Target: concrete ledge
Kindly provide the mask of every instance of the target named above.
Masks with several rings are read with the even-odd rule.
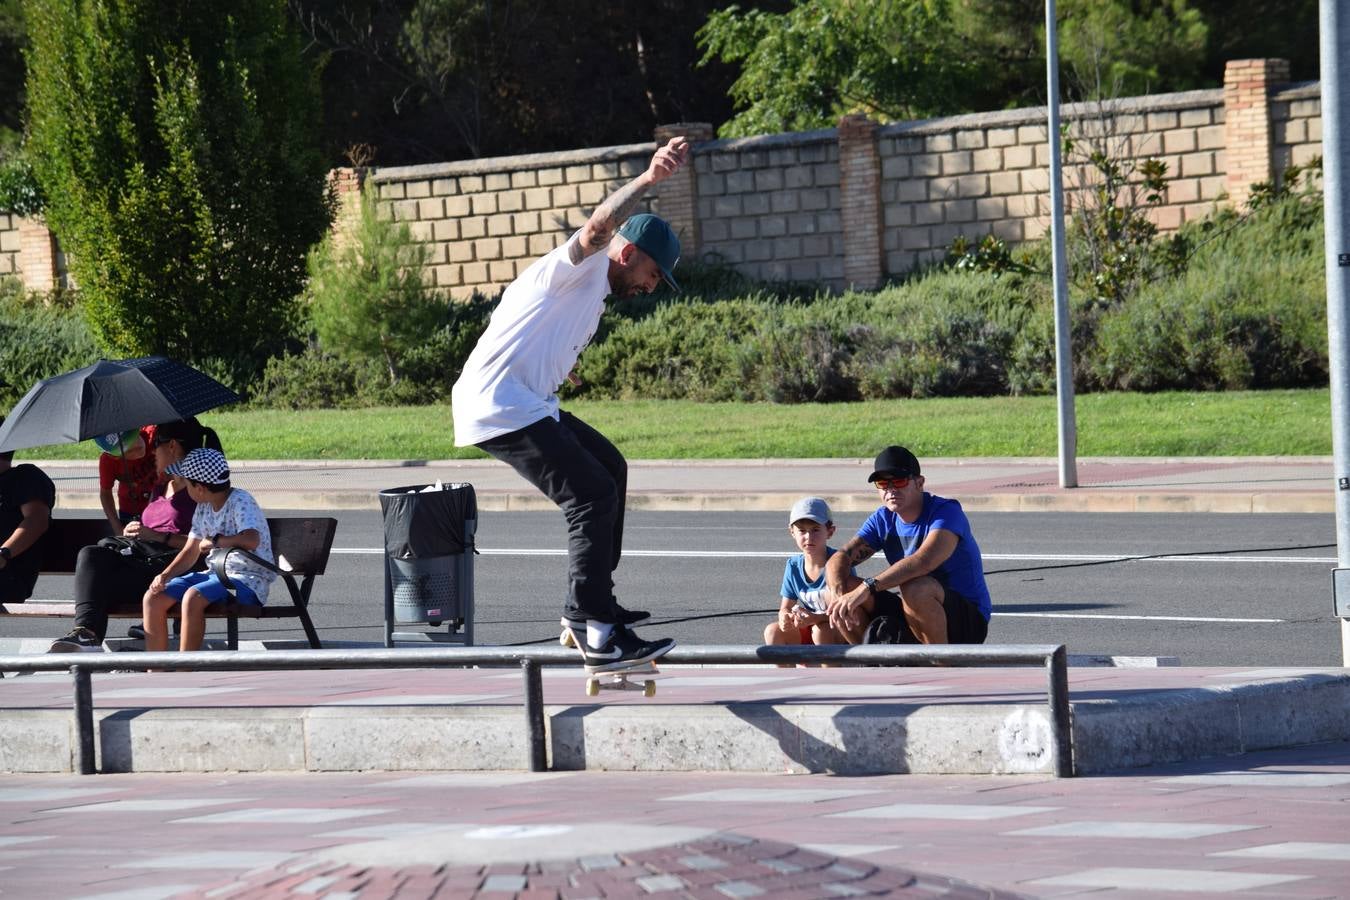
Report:
[[[670,668],[656,700],[613,696],[592,702],[552,704],[545,709],[550,767],[559,770],[778,772],[862,775],[895,773],[1048,775],[1052,770],[1052,735],[1037,673],[1019,669],[937,670],[899,680],[882,670],[799,672]],[[233,673],[227,683],[155,676],[118,675],[116,694],[95,684],[98,766],[104,772],[519,770],[528,768],[526,725],[515,676],[492,670],[440,670],[421,674],[400,673],[380,682],[352,681],[335,690],[323,673]],[[1198,670],[1166,667],[1096,672],[1071,698],[1076,771],[1085,774],[1350,739],[1350,673],[1339,670]],[[77,757],[68,678],[33,677],[0,681],[0,771],[30,773],[72,772]],[[576,676],[559,672],[549,678],[554,690],[577,690]],[[272,704],[253,703],[253,692],[271,692]]]

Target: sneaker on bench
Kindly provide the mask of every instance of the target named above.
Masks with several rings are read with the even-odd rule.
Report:
[[[79,625],[73,629],[65,636],[53,642],[49,648],[48,652],[57,653],[69,652],[102,651],[102,640],[96,637],[92,631]]]
[[[132,625],[128,628],[127,635],[130,638],[140,640],[145,640],[146,634],[142,623]]]

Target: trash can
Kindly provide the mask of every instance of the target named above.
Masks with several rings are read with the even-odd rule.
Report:
[[[473,560],[477,513],[474,487],[466,483],[438,483],[431,485],[416,485],[382,490],[379,495],[383,518],[385,549],[385,644],[388,648],[401,641],[453,642],[473,645]],[[411,625],[448,626],[446,631],[394,632],[394,624]]]

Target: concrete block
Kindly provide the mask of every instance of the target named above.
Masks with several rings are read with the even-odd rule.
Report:
[[[1172,171],[1178,171],[1181,176],[1189,178],[1210,175],[1215,172],[1214,157],[1213,153],[1204,152],[1188,154],[1181,157],[1179,169],[1172,169]]]
[[[983,198],[975,201],[976,218],[984,221],[1000,219],[1006,215],[1006,199],[999,197]]]
[[[1140,692],[1124,700],[1089,700],[1073,702],[1073,738],[1077,770],[1081,775],[1211,756],[1234,755],[1241,752],[1242,742],[1238,703],[1235,697],[1219,692],[1200,689],[1179,689],[1171,691]]]
[[[1350,737],[1350,675],[1328,671],[1327,675],[1303,674],[1285,679],[1231,687],[1229,691],[1237,699],[1244,751],[1264,750],[1322,742],[1343,741]]]
[[[442,205],[443,203],[444,214],[448,217],[461,217],[470,215],[472,212],[472,206],[471,199],[466,196],[451,196],[443,198]]]
[[[1015,128],[990,128],[986,134],[987,144],[988,147],[1004,147],[1016,145],[1018,141],[1017,132]]]
[[[725,174],[726,192],[731,193],[747,193],[755,191],[755,173],[748,170],[738,170]]]
[[[512,229],[515,234],[529,234],[540,230],[541,226],[541,220],[538,212],[522,212],[514,214],[511,218],[512,220]]]
[[[496,260],[489,263],[489,278],[491,282],[503,285],[513,280],[517,274],[516,263],[512,260]]]
[[[924,138],[924,148],[927,153],[941,153],[951,151],[955,149],[955,139],[952,133],[947,134],[929,135]]]
[[[578,187],[575,185],[563,185],[552,188],[551,195],[551,203],[552,207],[563,208],[576,206],[580,203]]]
[[[551,190],[547,187],[527,189],[522,192],[522,198],[525,209],[534,210],[548,209],[551,205]]]
[[[408,770],[468,770],[521,769],[527,766],[525,735],[519,709],[501,710],[461,707],[408,707],[373,710],[368,709],[334,708],[308,710],[305,723],[308,752],[305,766],[311,771]]]
[[[537,171],[537,181],[540,186],[553,186],[562,184],[565,180],[564,174],[562,168],[548,168]]]
[[[943,175],[951,175],[968,173],[973,170],[973,154],[968,149],[941,154],[941,171]]]
[[[501,258],[501,240],[494,238],[485,238],[474,241],[475,254],[475,258],[480,261],[495,260]]]
[[[522,236],[515,236],[502,239],[502,253],[505,258],[512,259],[517,259],[524,257],[528,254],[528,242],[526,237]]]
[[[910,158],[906,156],[893,156],[882,160],[882,178],[888,180],[907,178],[911,174]]]
[[[837,186],[841,183],[839,167],[837,163],[830,162],[815,165],[813,175],[816,186]]]
[[[828,191],[821,189],[810,189],[802,191],[801,198],[801,205],[803,210],[821,210],[830,208],[830,195]]]
[[[474,239],[483,237],[486,233],[485,219],[478,217],[467,217],[459,220],[460,232],[461,239]]]
[[[33,773],[74,772],[77,747],[72,715],[69,711],[10,709],[5,711],[4,724],[4,739],[0,743],[0,772]]]
[[[937,154],[923,154],[910,157],[912,177],[933,177],[942,174],[941,156]]]
[[[414,240],[421,242],[427,242],[433,239],[433,223],[429,221],[414,221],[409,224],[409,233]]]
[[[305,737],[302,712],[292,709],[246,708],[223,708],[204,709],[139,709],[108,713],[97,720],[100,770],[106,772],[296,771],[305,769]]]
[[[558,234],[531,234],[528,238],[527,243],[529,256],[533,259],[544,255],[553,250],[562,241],[562,236]]]
[[[620,172],[618,164],[614,162],[607,162],[593,164],[592,169],[591,176],[593,180],[604,181],[616,181],[620,176]]]
[[[488,236],[499,237],[512,234],[512,216],[503,214],[486,217],[486,223]]]
[[[779,191],[769,195],[770,210],[775,213],[791,213],[799,210],[799,202],[798,193],[794,191]]]
[[[538,184],[536,171],[530,170],[523,170],[510,173],[510,187],[514,189],[522,189],[534,187]]]
[[[731,195],[714,198],[713,203],[713,215],[719,218],[739,216],[742,212],[741,207],[741,201],[740,197]]]
[[[985,131],[978,129],[960,131],[955,134],[955,145],[957,149],[967,149],[971,150],[984,148],[986,145]]]
[[[1004,170],[1026,169],[1034,165],[1034,150],[1032,145],[1019,145],[1003,149]]]
[[[458,265],[439,265],[433,267],[434,285],[440,287],[456,287],[462,283],[462,267]]]
[[[787,231],[787,222],[785,218],[781,216],[765,216],[759,220],[759,233],[766,237],[778,237],[786,235]]]
[[[600,182],[586,182],[578,185],[577,184],[578,200],[579,204],[588,209],[592,209],[600,204],[604,200],[608,193],[606,186]]]
[[[743,240],[756,237],[759,233],[757,219],[740,217],[730,221],[730,235],[733,240]]]
[[[399,221],[414,221],[418,219],[418,201],[414,200],[398,200],[391,203],[391,211],[393,218]]]
[[[988,187],[991,194],[996,195],[1002,195],[1015,194],[1021,192],[1021,180],[1019,172],[1008,172],[995,172],[990,174]]]
[[[477,285],[487,283],[488,279],[487,274],[487,263],[475,262],[473,263],[466,263],[463,267],[463,275],[464,283],[468,285]]]
[[[511,190],[498,193],[498,212],[507,213],[518,212],[524,208],[523,195],[522,191]]]
[[[483,176],[469,175],[459,177],[459,188],[461,193],[466,194],[478,193],[484,191],[484,180]]]
[[[1183,128],[1198,128],[1212,124],[1214,114],[1210,108],[1204,107],[1195,109],[1181,110],[1179,114],[1179,126]]]
[[[728,239],[729,233],[729,224],[727,221],[718,219],[706,219],[702,225],[702,236],[705,242],[720,242]]]
[[[753,172],[753,182],[755,191],[776,191],[783,188],[783,173],[781,169],[763,169]]]
[[[972,166],[974,171],[981,172],[997,171],[1003,169],[1003,153],[1001,149],[995,148],[976,150],[972,154]]]
[[[473,195],[471,198],[472,215],[489,215],[497,212],[497,203],[498,199],[496,194],[487,193]]]
[[[474,244],[470,241],[455,241],[447,245],[447,257],[449,262],[456,263],[464,263],[474,261]]]

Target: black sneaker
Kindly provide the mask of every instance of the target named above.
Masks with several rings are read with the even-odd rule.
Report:
[[[69,652],[102,651],[102,641],[92,631],[84,627],[80,626],[74,628],[64,637],[53,642],[49,648],[49,652],[58,653]]]
[[[133,625],[128,628],[127,635],[130,638],[140,640],[145,640],[146,634],[143,625],[138,623]]]
[[[643,640],[625,626],[616,625],[604,645],[599,648],[592,647],[584,640],[584,631],[578,632],[582,644],[581,651],[586,672],[593,673],[619,670],[648,663],[666,654],[676,645],[674,639],[668,638],[651,641]]]
[[[652,614],[648,611],[626,609],[616,602],[615,606],[617,617],[617,623],[624,626],[630,626],[649,618]],[[565,629],[569,624],[574,628],[584,628],[586,620],[583,613],[578,612],[575,617],[564,614],[561,623]]]

